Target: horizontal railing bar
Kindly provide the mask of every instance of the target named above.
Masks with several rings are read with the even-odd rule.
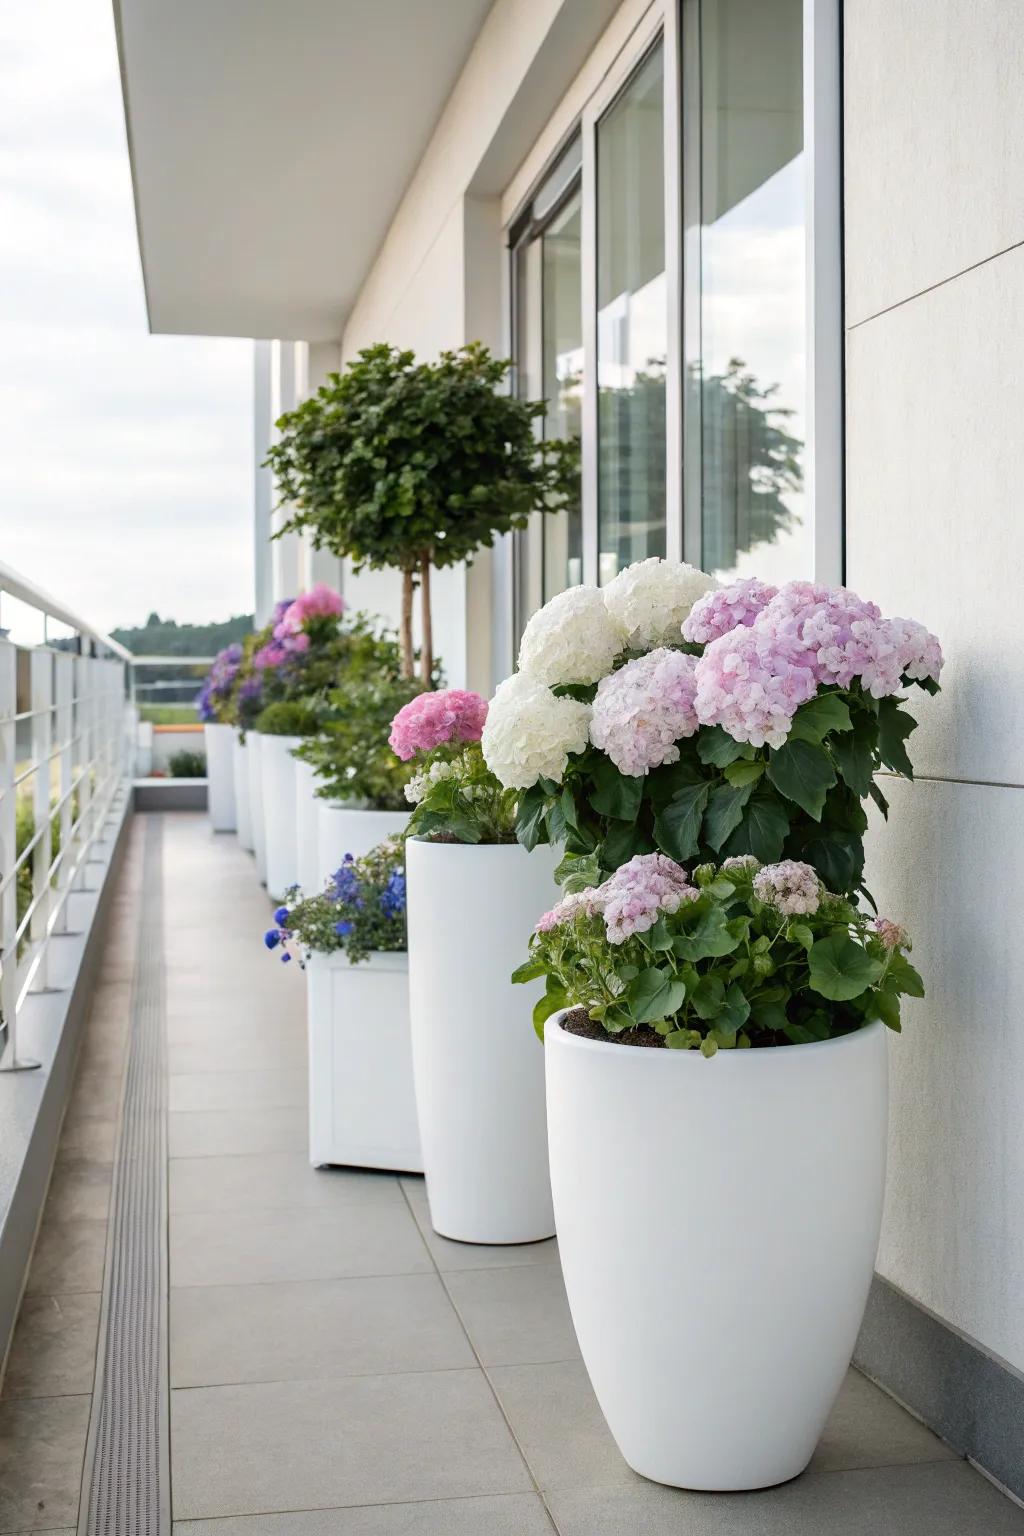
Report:
[[[100,644],[124,661],[131,662],[134,657],[129,650],[104,632],[97,629],[43,589],[0,561],[0,592],[5,592],[39,611],[45,615],[65,624]]]

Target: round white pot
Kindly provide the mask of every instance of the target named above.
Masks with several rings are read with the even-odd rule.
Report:
[[[317,859],[320,869],[312,889],[319,890],[327,876],[339,868],[347,852],[358,858],[367,853],[386,837],[404,832],[411,811],[382,811],[348,807],[319,800],[317,804]]]
[[[413,1082],[408,999],[408,967],[405,953],[376,952],[354,966],[342,953],[312,954],[307,962],[309,1065],[309,1157],[315,1167],[333,1164],[421,1172],[422,1166]]]
[[[878,1244],[885,1178],[887,1111],[887,1051],[882,1024],[821,1044],[719,1052],[710,1062],[696,1052],[645,1049],[573,1037],[550,1019],[546,1028],[548,1123],[552,1185],[563,1274],[580,1348],[603,1413],[626,1461],[636,1472],[662,1483],[698,1490],[744,1490],[779,1484],[801,1473],[814,1451],[850,1360],[865,1306]]]
[[[559,851],[543,846],[528,853],[518,845],[441,844],[411,839],[407,846],[410,1001],[416,1090],[431,1220],[437,1233],[461,1241],[486,1244],[517,1244],[548,1238],[554,1233],[544,1103],[544,1057],[531,1024],[532,1009],[541,984],[512,985],[509,975],[526,957],[529,936],[538,917],[559,898],[553,875]]]
[[[235,788],[233,750],[235,735],[234,728],[228,725],[208,722],[204,726],[204,739],[207,770],[208,809],[212,830],[216,832],[229,832],[236,830]]]
[[[301,737],[263,734],[261,738],[262,795],[264,827],[266,843],[266,880],[268,892],[274,900],[280,900],[288,889],[298,883],[298,862],[294,749],[301,745]]]
[[[305,894],[312,895],[321,889],[323,882],[318,853],[318,833],[319,801],[316,794],[318,782],[313,766],[299,759],[293,759],[294,768],[297,863],[298,883]]]
[[[247,735],[247,753],[249,772],[251,834],[258,876],[262,884],[266,885],[267,876],[266,861],[266,838],[263,799],[262,756],[262,734],[251,730]]]
[[[250,783],[247,740],[242,740],[237,730],[234,736],[232,753],[235,796],[236,826],[238,841],[241,847],[247,851],[253,852],[252,828],[250,800]]]

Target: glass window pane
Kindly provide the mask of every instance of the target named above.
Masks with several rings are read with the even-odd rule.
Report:
[[[525,400],[539,400],[544,392],[544,362],[542,340],[542,254],[540,238],[534,238],[521,244],[514,252],[515,313],[515,384],[517,396]],[[543,602],[543,534],[541,524],[544,514],[533,513],[528,527],[517,534],[515,544],[515,623],[517,636],[521,634],[529,617]]]
[[[667,326],[664,222],[663,57],[660,45],[646,60],[596,128],[597,199],[597,319],[599,579],[604,583],[633,561],[665,553],[666,492],[665,471],[665,386]]]
[[[688,387],[700,389],[703,567],[719,575],[758,575],[771,581],[812,575],[813,555],[802,490],[805,425],[805,282],[802,94],[802,0],[701,0],[701,369]]]
[[[579,437],[582,427],[583,350],[581,276],[581,198],[578,191],[547,227],[542,236],[543,292],[543,394],[548,406],[544,435],[550,438]],[[582,515],[579,495],[563,513],[544,517],[544,601],[582,580]]]

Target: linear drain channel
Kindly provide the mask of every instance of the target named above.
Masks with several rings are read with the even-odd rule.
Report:
[[[167,1328],[165,990],[163,950],[162,817],[147,818],[131,1001],[129,1050],[120,1133],[116,1155],[107,1248],[99,1348],[80,1505],[78,1536],[168,1536],[170,1523]]]

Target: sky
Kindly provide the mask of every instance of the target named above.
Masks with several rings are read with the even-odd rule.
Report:
[[[101,629],[143,622],[151,610],[180,621],[212,621],[253,608],[251,341],[148,335],[110,0],[0,0],[0,558]]]

